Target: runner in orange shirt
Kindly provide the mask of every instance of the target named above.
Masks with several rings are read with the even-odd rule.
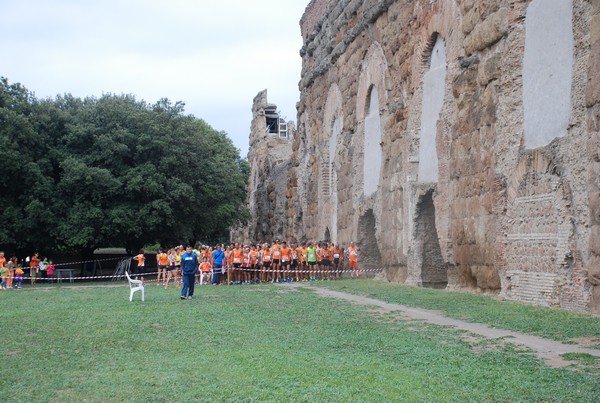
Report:
[[[332,254],[330,249],[328,243],[322,243],[320,250],[320,255],[319,253],[321,259],[320,263],[322,272],[322,280],[330,280],[332,261],[331,263],[331,258]]]
[[[250,252],[250,268],[251,278],[253,282],[260,282],[259,265],[258,263],[259,259],[260,252],[258,250],[256,245],[252,245]]]
[[[236,283],[240,283],[242,275],[240,271],[243,263],[243,250],[238,242],[230,252],[230,257],[232,265],[232,270],[230,281]]]
[[[245,284],[246,284],[250,282],[250,267],[251,263],[250,252],[250,248],[246,245],[244,245],[243,252],[242,273],[242,279],[241,281]]]
[[[351,246],[348,249],[348,258],[350,273],[350,277],[358,277],[358,275],[357,271],[359,266],[358,265],[358,251],[355,242],[351,242]]]
[[[133,257],[132,259],[137,261],[137,265],[134,272],[135,276],[136,280],[137,279],[137,275],[143,273],[145,265],[145,254],[144,256],[145,251],[144,249],[140,249],[139,254]],[[142,280],[143,282],[143,278],[142,276]]]
[[[307,252],[307,247],[306,243],[302,243],[300,248],[299,250],[300,266],[301,276],[302,280],[307,281],[309,277],[308,273]]]
[[[18,260],[16,256],[13,256],[8,262],[6,265],[9,270],[9,275],[7,283],[8,288],[13,288],[13,283],[15,276],[16,271],[18,264]]]
[[[291,263],[290,267],[292,272],[294,273],[296,282],[300,282],[299,261],[299,249],[297,243],[293,243],[291,246]]]
[[[31,259],[29,264],[30,270],[30,274],[31,282],[32,286],[35,285],[36,279],[39,269],[39,261],[40,263],[39,256],[39,252],[35,252]]]
[[[261,277],[261,281],[264,282],[270,281],[273,277],[271,271],[270,273],[271,268],[272,258],[272,253],[268,243],[264,243],[261,255],[261,264],[262,268]]]
[[[169,264],[168,257],[167,253],[162,249],[160,248],[156,256],[157,266],[158,270],[157,279],[157,286],[161,286],[162,284],[166,282],[166,271]]]
[[[333,248],[332,252],[333,254],[334,279],[342,278],[343,276],[342,277],[341,267],[343,267],[343,252],[339,244],[336,244]]]
[[[273,262],[272,264],[273,276],[273,282],[279,282],[281,275],[280,271],[281,267],[280,265],[281,261],[281,250],[280,241],[276,240],[271,249]]]
[[[282,274],[281,281],[285,281],[289,282],[291,281],[290,274],[290,270],[289,272],[291,261],[291,250],[288,246],[286,241],[283,241],[281,248],[281,262]]]

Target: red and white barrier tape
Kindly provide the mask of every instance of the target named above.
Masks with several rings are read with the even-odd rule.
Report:
[[[121,257],[117,258],[111,258],[94,260],[82,261],[74,262],[58,263],[54,263],[54,267],[59,268],[65,266],[79,265],[81,264],[109,261],[119,260],[132,259],[129,257]],[[24,267],[23,270],[31,269],[34,268],[39,268],[39,266],[34,266],[32,267]]]
[[[370,272],[380,272],[384,270],[384,268],[371,269],[355,269],[333,270],[322,270],[318,269],[312,270],[284,270],[262,269],[226,268],[225,271],[234,270],[261,273],[285,273],[290,275],[299,274],[312,274],[316,275],[329,274],[357,273]],[[53,282],[66,280],[70,281],[81,280],[119,279],[126,279],[125,273],[121,275],[93,276],[54,277],[45,277],[37,276],[33,277],[37,281]],[[144,273],[129,273],[131,277],[157,276],[158,272],[146,272]],[[31,276],[22,276],[23,281],[32,279]]]
[[[248,272],[271,273],[288,273],[292,274],[297,273],[304,273],[321,274],[325,273],[329,274],[342,273],[372,272],[380,272],[386,269],[383,268],[369,269],[332,269],[328,270],[320,269],[307,270],[289,269],[284,270],[280,269],[276,270],[270,269],[261,269],[239,268],[228,268],[225,270],[234,270]]]

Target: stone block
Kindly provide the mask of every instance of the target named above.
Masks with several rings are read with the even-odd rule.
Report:
[[[473,30],[481,20],[481,16],[478,8],[473,8],[463,16],[462,23],[462,28],[463,34],[467,35],[473,31]]]
[[[590,253],[598,255],[600,255],[600,225],[592,225],[590,228],[589,249]]]
[[[596,104],[600,103],[600,41],[598,41],[591,47],[588,65],[588,80],[585,97],[586,106],[591,107]]]
[[[483,290],[500,290],[500,277],[497,270],[493,267],[485,266],[471,266],[471,274],[475,279],[477,283],[477,287]]]
[[[590,209],[591,223],[594,225],[600,225],[600,191],[595,191],[590,193],[589,200]]]
[[[590,258],[586,266],[586,270],[588,274],[588,281],[594,286],[600,286],[600,256],[595,256]]]
[[[600,315],[600,286],[593,286],[592,289],[590,302],[590,306],[589,308],[591,313],[598,315]]]
[[[498,53],[488,58],[486,61],[480,64],[479,63],[477,81],[482,86],[486,86],[490,81],[500,78],[500,73],[501,59],[502,55]]]
[[[600,41],[600,9],[597,14],[592,17],[590,25],[590,44],[594,45],[595,44]]]
[[[469,55],[477,51],[483,50],[497,42],[507,33],[508,27],[508,8],[504,7],[491,14],[481,23],[476,26],[471,33],[466,36],[464,43],[465,53]]]
[[[468,12],[473,8],[475,4],[478,0],[464,0],[459,2],[460,4],[461,12],[464,14]]]

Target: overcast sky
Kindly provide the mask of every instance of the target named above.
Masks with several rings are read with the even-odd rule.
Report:
[[[78,97],[99,96],[105,93],[134,94],[138,99],[153,103],[162,98],[185,102],[187,113],[206,120],[213,128],[227,132],[244,157],[247,153],[252,101],[259,90],[268,89],[268,102],[276,104],[286,119],[296,121],[295,105],[299,98],[298,83],[300,79],[301,61],[299,51],[302,45],[299,21],[309,0],[216,0],[0,0],[0,74],[12,83],[19,82],[41,99],[67,93]]]

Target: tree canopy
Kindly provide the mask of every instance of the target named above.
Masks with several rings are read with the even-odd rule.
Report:
[[[184,104],[163,99],[151,105],[130,95],[106,94],[100,97],[77,98],[67,94],[50,99],[38,99],[20,84],[10,84],[6,78],[0,78],[0,247],[7,249],[36,248],[53,251],[76,250],[92,250],[98,247],[123,246],[131,250],[149,243],[171,244],[196,240],[217,241],[227,238],[230,227],[246,220],[248,214],[243,206],[249,167],[225,133],[214,130],[203,120],[184,114]]]

